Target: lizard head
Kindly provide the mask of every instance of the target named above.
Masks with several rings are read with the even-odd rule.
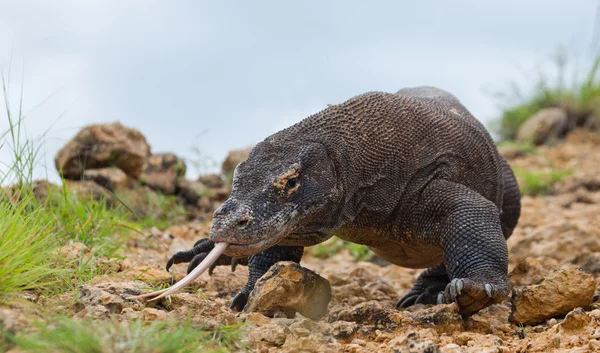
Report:
[[[328,226],[329,213],[339,196],[335,165],[324,146],[318,143],[291,141],[282,141],[267,139],[254,147],[246,161],[240,163],[234,171],[233,186],[230,197],[215,211],[211,227],[211,239],[216,243],[221,242],[229,244],[225,254],[235,257],[244,257],[261,251],[285,240],[285,245],[312,245],[323,241],[331,236]]]
[[[170,288],[135,296],[129,299],[152,297],[156,300],[177,292],[197,278],[215,262],[222,253],[235,257],[245,257],[259,252],[285,240],[285,245],[309,246],[328,239],[336,226],[335,206],[340,204],[341,191],[334,161],[328,155],[324,146],[320,144],[294,141],[277,141],[275,135],[254,147],[246,161],[239,164],[234,172],[232,193],[222,206],[215,211],[211,228],[211,239],[215,244],[213,249],[197,267],[185,277]]]

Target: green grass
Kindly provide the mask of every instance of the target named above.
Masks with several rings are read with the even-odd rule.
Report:
[[[365,261],[369,259],[371,255],[370,251],[365,245],[357,244],[345,241],[341,239],[335,237],[321,244],[316,245],[310,248],[311,254],[318,258],[329,258],[338,253],[344,249],[346,249],[356,261]]]
[[[100,257],[113,258],[118,256],[126,237],[116,235],[119,229],[128,230],[118,226],[125,223],[125,213],[120,209],[107,207],[106,203],[78,198],[65,188],[51,191],[46,202],[40,203],[36,200],[30,187],[24,186],[20,188],[19,200],[12,200],[5,194],[0,196],[3,200],[0,204],[0,267],[0,302],[9,301],[19,291],[31,289],[43,289],[46,294],[57,293],[74,288],[80,283],[106,272],[110,265],[108,261],[97,261]],[[59,253],[59,248],[72,242],[80,242],[91,249],[91,253],[76,262]]]
[[[538,149],[531,142],[527,141],[520,141],[506,140],[498,143],[497,146],[499,148],[506,148],[514,150],[521,155],[539,155],[540,153]]]
[[[40,207],[34,207],[37,203],[31,194],[24,197],[23,201],[16,203],[10,202],[5,198],[0,204],[0,303],[9,298],[13,298],[16,293],[25,290],[34,289],[46,286],[56,281],[55,277],[65,274],[66,271],[56,268],[57,260],[53,252],[60,242],[54,235],[54,221],[51,215]]]
[[[12,188],[0,189],[0,303],[8,303],[18,298],[18,292],[25,290],[43,291],[47,296],[74,288],[81,282],[105,271],[109,264],[105,261],[101,264],[96,260],[100,257],[116,257],[125,237],[116,234],[126,219],[126,212],[120,207],[109,208],[106,203],[78,197],[65,187],[49,187],[47,197],[43,200],[34,189],[34,168],[39,159],[42,137],[31,139],[26,136],[20,100],[17,115],[13,114],[9,101],[8,84],[0,71],[0,76],[4,95],[5,111],[8,128],[4,131],[0,131],[0,148],[9,151],[12,159],[9,163],[0,166],[0,181],[3,185],[12,184]],[[81,242],[91,249],[91,254],[79,261],[67,258],[59,252],[59,248],[71,242]]]
[[[28,352],[111,353],[140,353],[155,352],[159,353],[226,352],[245,348],[239,342],[239,326],[225,326],[213,331],[191,326],[188,322],[181,322],[167,321],[148,323],[137,321],[122,322],[110,321],[99,322],[87,320],[81,321],[70,319],[56,319],[49,323],[45,322],[37,324],[37,332],[8,337],[10,344],[21,350]]]
[[[529,141],[520,141],[507,140],[503,141],[499,141],[497,145],[500,150],[504,148],[515,151],[519,155],[539,155],[540,151]]]
[[[543,108],[559,106],[565,108],[569,116],[569,122],[570,128],[581,125],[589,126],[600,123],[597,117],[600,110],[600,81],[598,77],[600,66],[600,55],[595,58],[585,67],[581,68],[583,75],[575,75],[570,85],[565,84],[568,59],[564,51],[559,51],[553,60],[555,75],[550,75],[546,72],[541,72],[532,92],[525,96],[517,83],[511,82],[508,89],[503,92],[497,92],[492,95],[499,102],[503,111],[502,115],[494,128],[502,140],[510,140],[514,139],[521,124]],[[556,76],[555,80],[552,76]]]
[[[114,193],[118,199],[126,205],[125,209],[128,213],[129,223],[133,226],[143,229],[154,227],[161,229],[165,229],[172,225],[185,220],[186,215],[186,211],[180,200],[176,197],[162,194],[159,192],[149,191],[142,192],[135,190],[125,190]]]
[[[545,195],[549,193],[553,185],[557,182],[572,174],[569,170],[528,170],[517,167],[513,169],[518,181],[521,193],[534,196],[539,195]]]

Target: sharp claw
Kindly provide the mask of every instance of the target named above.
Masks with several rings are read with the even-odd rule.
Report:
[[[450,300],[458,304],[458,301],[457,296],[460,295],[463,288],[463,284],[461,280],[459,279],[454,279],[450,282],[449,287],[449,292]]]
[[[456,279],[456,290],[458,295],[461,295],[462,293],[462,289],[464,288],[464,284],[462,280],[458,279],[457,281]]]
[[[484,286],[486,293],[488,297],[492,298],[492,292],[493,288],[491,284],[485,284]]]
[[[439,292],[441,293],[438,293],[436,302],[438,303],[436,304],[445,304],[446,302],[444,297],[444,293],[443,292]]]
[[[414,297],[414,295],[409,295],[411,296],[406,296],[399,301],[396,306],[398,308],[405,308],[411,305],[407,305]]]
[[[423,298],[428,294],[424,292],[421,294],[415,299],[414,304],[422,304],[423,302]]]
[[[230,308],[230,309],[239,312],[243,310],[246,305],[248,300],[248,296],[244,293],[240,292],[233,298]]]
[[[235,272],[235,270],[239,262],[239,259],[235,258],[233,258],[231,262],[231,272]]]

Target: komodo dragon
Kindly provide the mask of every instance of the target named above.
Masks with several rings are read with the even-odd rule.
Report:
[[[268,137],[253,148],[247,160],[236,166],[231,195],[214,213],[209,239],[200,239],[191,250],[176,253],[168,262],[167,271],[173,264],[189,262],[187,277],[169,289],[147,294],[139,297],[164,296],[174,293],[210,267],[209,273],[217,265],[249,264],[249,280],[233,300],[231,308],[242,311],[257,280],[277,261],[300,262],[304,247],[321,243],[334,235],[342,239],[367,246],[378,256],[396,265],[413,268],[425,268],[410,291],[396,305],[401,309],[416,304],[457,303],[461,314],[468,315],[504,299],[509,293],[507,274],[508,254],[506,240],[516,226],[520,213],[520,193],[512,170],[498,151],[484,126],[471,115],[453,95],[433,87],[403,88],[396,93],[368,92],[328,108]]]

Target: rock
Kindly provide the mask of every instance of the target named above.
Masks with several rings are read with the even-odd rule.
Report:
[[[208,188],[215,189],[221,188],[225,186],[225,183],[221,176],[217,174],[211,174],[207,175],[200,176],[197,181],[199,182],[208,187]]]
[[[159,191],[166,195],[173,195],[176,193],[177,181],[185,176],[186,170],[185,162],[172,153],[163,153],[159,154],[154,154],[148,158],[145,168],[140,178],[143,183],[151,188]]]
[[[416,340],[410,339],[406,337],[398,337],[393,339],[388,343],[387,348],[387,352],[394,353],[400,352],[415,353],[439,353],[440,351],[439,347],[431,340]]]
[[[278,313],[282,313],[289,317],[293,317],[296,312],[312,319],[318,319],[326,314],[328,305],[331,299],[331,288],[328,281],[314,272],[304,268],[293,262],[279,262],[272,266],[267,273],[260,278],[250,296],[245,308],[245,312],[259,312],[271,317]]]
[[[24,190],[26,195],[30,192],[32,192],[34,197],[38,203],[42,204],[46,202],[50,194],[57,193],[61,191],[59,187],[45,180],[34,180],[31,184],[19,187],[20,186],[16,185],[10,187],[2,188],[0,186],[0,197],[4,197],[5,195],[15,202],[22,200],[23,194]]]
[[[91,254],[91,251],[85,244],[78,242],[71,243],[60,247],[58,251],[62,258],[66,259],[75,260],[78,264],[81,257]]]
[[[290,332],[286,326],[278,324],[269,324],[262,326],[260,330],[254,330],[247,335],[246,338],[247,342],[251,345],[261,342],[265,342],[271,344],[275,346],[282,346],[285,342],[287,336]]]
[[[96,201],[106,201],[109,205],[112,204],[112,196],[108,193],[106,189],[92,181],[81,181],[65,180],[66,185],[67,189],[75,193],[77,197],[83,200]]]
[[[379,328],[389,328],[394,327],[401,322],[403,318],[403,314],[397,310],[385,308],[377,301],[374,300],[361,303],[350,308],[343,309],[339,313],[330,315],[329,320],[339,320],[359,323],[361,324],[374,325]]]
[[[550,257],[560,261],[571,260],[582,253],[600,252],[600,239],[597,230],[587,227],[581,222],[577,222],[569,220],[561,220],[550,224],[542,225],[529,234],[521,239],[509,249],[509,257],[513,259],[520,259],[528,257]]]
[[[514,288],[512,298],[512,310],[510,318],[511,322],[526,324],[537,324],[553,317],[566,314],[570,311],[577,307],[588,307],[592,301],[596,286],[594,279],[591,275],[580,270],[566,270],[562,269],[549,274],[536,284],[520,288]]]
[[[197,181],[201,183],[206,187],[204,195],[209,199],[217,201],[222,202],[228,198],[231,192],[231,185],[226,183],[220,175],[214,174],[208,175],[200,176]]]
[[[210,189],[202,183],[198,181],[194,181],[183,179],[177,180],[177,194],[184,200],[186,204],[196,206],[199,202],[202,197],[210,195]]]
[[[142,319],[145,321],[153,321],[164,320],[167,318],[167,314],[165,311],[156,309],[154,308],[144,308],[142,311]]]
[[[541,280],[549,273],[559,267],[557,261],[551,258],[544,257],[540,258],[535,258],[527,257],[527,258],[520,260],[516,267],[511,272],[509,275],[509,279],[513,287],[533,284]]]
[[[340,339],[347,339],[354,335],[358,331],[360,327],[357,323],[353,322],[341,321],[339,320],[332,323],[332,334],[335,338]]]
[[[96,306],[104,307],[108,313],[119,314],[123,308],[124,300],[117,295],[109,293],[99,286],[85,285],[80,288],[80,294],[77,300],[75,307],[77,311],[83,310],[85,308],[83,307]]]
[[[586,272],[590,273],[594,275],[600,275],[600,253],[596,252],[591,254],[582,254],[574,258],[571,262],[572,264],[576,265]]]
[[[249,154],[253,147],[249,147],[247,148],[239,149],[230,151],[222,165],[222,168],[221,168],[223,175],[230,176],[232,175],[235,168],[239,163],[247,159]]]
[[[458,312],[458,306],[454,303],[450,304],[422,306],[417,305],[409,308],[403,312],[407,318],[417,325],[427,328],[432,328],[441,333],[450,333],[454,331],[462,331],[465,323],[462,317]]]
[[[80,287],[80,293],[73,307],[76,313],[76,317],[81,318],[87,317],[94,318],[105,318],[112,314],[120,314],[126,305],[141,310],[143,306],[140,301],[127,301],[123,298],[141,294],[143,289],[147,289],[148,285],[143,282],[137,281],[132,281],[118,282],[106,281],[92,285],[84,285]]]
[[[575,192],[579,189],[590,192],[595,192],[600,191],[600,175],[596,173],[588,175],[577,175],[561,180],[551,186],[552,194],[559,194]]]
[[[568,115],[566,111],[560,108],[546,108],[541,110],[525,121],[519,128],[517,134],[517,141],[530,142],[536,145],[542,145],[562,137],[566,132],[568,119]]]
[[[488,333],[501,332],[506,333],[510,333],[513,329],[510,324],[508,319],[510,315],[511,311],[510,303],[504,302],[503,303],[489,306],[467,318],[466,327],[470,330]]]
[[[559,323],[557,329],[563,332],[573,333],[575,334],[580,331],[587,326],[593,321],[593,318],[589,315],[581,308],[576,308],[568,313],[563,321]]]
[[[78,180],[82,177],[85,169],[95,169],[115,166],[130,176],[137,179],[143,171],[146,160],[150,155],[150,148],[145,138],[138,130],[126,127],[118,123],[92,125],[85,127],[57,153],[54,159],[55,166],[61,175],[66,179]]]
[[[92,169],[85,170],[83,176],[83,180],[92,181],[106,189],[114,191],[120,189],[125,189],[131,187],[134,181],[126,174],[121,169],[113,167],[108,168]]]

